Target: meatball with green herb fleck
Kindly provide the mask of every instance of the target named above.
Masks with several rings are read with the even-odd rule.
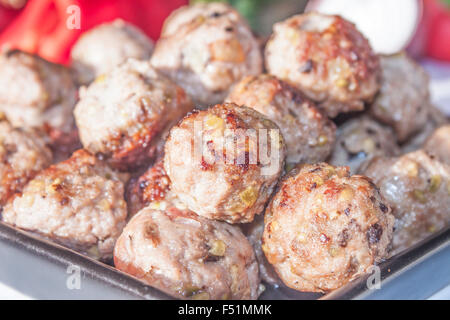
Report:
[[[143,209],[132,218],[117,241],[114,252],[114,261],[116,268],[132,275],[146,283],[167,293],[177,298],[198,300],[239,299],[257,299],[260,293],[260,283],[258,271],[258,267],[252,247],[238,227],[201,217],[186,209],[180,209],[170,204],[162,210],[147,207]]]
[[[283,282],[288,286],[299,291],[318,292],[325,292],[339,288],[359,276],[371,271],[372,266],[387,257],[393,234],[394,218],[388,205],[373,182],[367,177],[356,175],[350,176],[348,168],[331,166],[325,163],[298,166],[289,173],[280,184],[279,189],[265,211],[265,227],[262,243],[263,250],[268,260],[274,267]]]
[[[418,150],[395,158],[378,157],[372,160],[363,173],[371,178],[379,187],[388,204],[392,207],[393,213],[397,220],[393,241],[393,249],[395,254],[404,250],[447,226],[450,222],[450,166],[442,163],[422,150]]]
[[[273,76],[269,75],[262,75],[258,76],[248,76],[241,80],[232,90],[226,101],[249,107],[254,109],[273,121],[279,126],[285,140],[287,153],[286,158],[287,163],[293,164],[302,163],[313,163],[324,161],[332,151],[334,144],[336,127],[332,121],[328,119],[326,115],[319,110],[313,102],[289,85]]]

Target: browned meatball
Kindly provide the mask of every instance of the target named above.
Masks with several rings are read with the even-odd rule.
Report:
[[[393,209],[393,213],[397,219],[396,230],[394,234],[393,244],[394,254],[404,250],[430,235],[440,230],[450,223],[450,218],[450,167],[429,156],[424,151],[420,150],[395,158],[384,158],[380,157],[373,159],[364,173],[373,179],[380,188],[382,194]]]
[[[330,164],[338,166],[349,166],[352,173],[357,173],[363,163],[376,156],[394,156],[400,154],[400,149],[396,142],[396,137],[391,129],[380,124],[366,116],[363,116],[352,119],[345,123],[338,129],[336,146],[330,158]]]
[[[259,282],[258,267],[252,247],[238,227],[203,218],[187,210],[181,210],[174,206],[169,206],[163,210],[155,210],[148,207],[143,209],[130,220],[118,240],[114,252],[114,260],[116,268],[130,274],[155,287],[175,297],[185,299],[256,299],[259,294]]]
[[[173,192],[170,191],[170,180],[165,171],[163,161],[160,160],[137,178],[132,179],[128,185],[126,195],[128,205],[129,215],[133,215],[151,203],[155,203],[167,198],[171,199]]]
[[[20,194],[5,206],[2,217],[3,221],[22,229],[36,233],[68,247],[97,259],[105,260],[112,257],[115,242],[126,223],[127,211],[124,195],[123,177],[113,171],[104,163],[82,149],[73,154],[70,159],[50,167],[42,171],[32,180],[28,184]]]
[[[171,188],[179,198],[183,202],[193,211],[202,216],[209,218],[222,220],[232,223],[252,222],[254,215],[262,212],[267,201],[274,188],[283,169],[285,154],[284,142],[277,126],[252,109],[231,104],[224,104],[212,107],[207,110],[194,112],[186,117],[176,126],[171,129],[165,148],[164,166],[172,184]]]
[[[315,163],[325,160],[331,152],[334,145],[335,137],[335,124],[316,108],[315,104],[284,82],[271,75],[261,75],[259,76],[248,76],[241,80],[234,88],[231,92],[226,101],[233,102],[239,105],[250,107],[261,113],[274,122],[279,126],[284,138],[287,148],[286,162],[291,163]]]
[[[0,55],[0,111],[4,113],[13,126],[29,129],[39,129],[47,134],[49,142],[54,148],[73,149],[71,145],[76,145],[78,139],[75,128],[75,124],[72,112],[77,99],[77,89],[71,77],[69,70],[61,66],[49,62],[30,54],[15,50]]]
[[[115,20],[115,21],[102,24],[90,30],[82,35],[71,49],[72,67],[77,75],[77,79],[80,84],[88,84],[100,75],[108,73],[115,67],[123,63],[129,58],[134,58],[140,60],[145,60],[149,59],[153,50],[153,42],[138,28],[128,23],[121,20]]]
[[[428,86],[429,80],[427,73],[421,66],[416,63],[404,53],[391,56],[381,56],[382,79],[380,92],[370,109],[373,116],[377,119],[393,127],[398,138],[399,142],[404,142],[408,138],[423,128],[427,120],[430,107]]]
[[[253,246],[258,263],[260,276],[262,281],[268,284],[272,285],[276,287],[282,283],[278,276],[273,267],[267,260],[263,252],[262,247],[262,238],[264,230],[264,219],[263,215],[255,217],[254,221],[248,224],[243,224],[242,227],[244,234]]]
[[[0,120],[0,127],[0,213],[8,198],[15,193],[21,192],[26,183],[34,177],[37,172],[47,167],[51,164],[52,157],[52,153],[45,145],[45,140],[36,131],[27,132],[23,130],[13,128],[6,120]]]
[[[369,43],[353,24],[338,16],[331,16],[312,12],[307,14],[297,15],[274,25],[273,33],[267,44],[265,52],[266,66],[269,73],[289,82],[302,91],[313,100],[317,101],[330,117],[334,117],[340,113],[357,110],[363,110],[365,101],[370,101],[379,89],[379,60],[372,50]]]
[[[75,116],[83,146],[93,154],[102,154],[115,167],[121,169],[133,169],[148,162],[162,151],[165,137],[170,127],[175,123],[193,107],[189,97],[185,94],[184,90],[165,77],[159,74],[146,62],[130,59],[110,73],[98,79],[88,87],[86,91],[81,93],[81,98],[75,109]]]
[[[315,165],[307,165],[294,169],[282,182],[279,190],[266,210],[265,219],[265,228],[263,236],[263,250],[268,260],[274,267],[280,277],[287,286],[302,291],[322,292],[338,288],[360,275],[370,271],[371,266],[386,257],[393,233],[394,219],[388,206],[371,180],[363,176],[350,176],[347,167],[335,167],[322,163]]]
[[[450,166],[450,123],[441,127],[434,131],[434,132],[426,142],[424,148],[428,153],[433,155],[437,157],[440,161]]]
[[[162,35],[156,45],[154,53],[151,59],[153,66],[167,75],[185,89],[200,106],[210,106],[223,101],[227,94],[230,87],[244,76],[249,75],[256,75],[262,72],[262,57],[258,42],[247,24],[236,10],[223,3],[213,3],[211,4],[198,4],[183,7],[175,11],[166,21]]]

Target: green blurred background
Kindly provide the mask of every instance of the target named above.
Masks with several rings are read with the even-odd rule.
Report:
[[[225,2],[230,4],[238,10],[243,15],[247,18],[253,30],[258,30],[258,33],[262,35],[269,35],[271,32],[272,26],[275,22],[283,20],[288,17],[293,15],[293,14],[302,12],[306,6],[307,0],[190,0],[191,3],[208,2]]]

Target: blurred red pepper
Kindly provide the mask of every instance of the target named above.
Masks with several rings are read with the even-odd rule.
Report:
[[[11,9],[0,6],[0,33],[18,14],[20,12],[14,9]]]
[[[158,38],[164,19],[175,9],[187,3],[188,0],[78,0],[30,0],[26,6],[17,17],[0,35],[0,47],[16,48],[37,54],[48,60],[59,63],[67,63],[69,59],[70,48],[82,33],[99,24],[121,18],[138,26],[152,39]],[[66,24],[72,13],[68,8],[75,5],[79,8],[81,25],[79,29],[69,29]]]
[[[450,0],[424,0],[424,18],[427,24],[427,39],[425,52],[427,56],[437,59],[450,61]]]

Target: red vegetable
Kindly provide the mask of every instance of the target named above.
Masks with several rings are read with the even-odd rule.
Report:
[[[18,15],[18,11],[16,10],[7,8],[0,6],[0,32]]]
[[[187,3],[187,0],[78,0],[29,0],[29,2],[19,15],[3,32],[0,36],[0,47],[16,48],[39,55],[48,60],[59,63],[67,63],[69,59],[70,48],[82,33],[101,23],[111,21],[117,18],[121,18],[138,26],[149,36],[154,39],[158,38],[164,19],[176,8]],[[80,9],[80,29],[69,29],[66,24],[68,19],[73,12],[68,11],[68,7],[75,5]]]
[[[425,12],[428,23],[428,29],[427,36],[428,34],[426,49],[426,54],[431,57],[442,60],[450,61],[450,1],[438,0],[425,0]]]

